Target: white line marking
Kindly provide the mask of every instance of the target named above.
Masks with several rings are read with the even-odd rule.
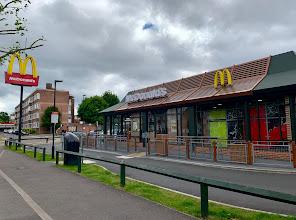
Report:
[[[0,154],[0,159],[4,154],[4,150],[2,150]]]
[[[41,219],[46,220],[53,220],[36,202],[24,191],[11,179],[0,169],[0,175],[11,185],[31,208],[38,214]],[[0,157],[1,155],[4,153],[1,153]],[[3,152],[5,151],[1,151]]]

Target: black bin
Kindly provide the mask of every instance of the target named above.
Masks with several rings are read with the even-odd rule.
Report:
[[[64,135],[64,150],[68,151],[77,152],[77,153],[79,152],[80,142],[78,137],[74,134],[69,132]],[[67,154],[65,154],[64,157],[64,164],[67,165],[77,165],[78,163],[78,156]]]

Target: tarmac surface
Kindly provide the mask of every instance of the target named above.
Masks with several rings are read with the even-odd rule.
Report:
[[[113,188],[84,178],[76,174],[71,173],[55,167],[55,164],[50,162],[44,163],[39,162],[22,155],[7,150],[3,151],[0,146],[0,219],[20,219],[24,220],[45,219],[69,219],[73,220],[78,219],[168,219],[194,219],[192,218],[162,206]]]

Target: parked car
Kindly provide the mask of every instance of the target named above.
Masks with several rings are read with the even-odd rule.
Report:
[[[13,132],[12,130],[12,134],[17,135],[19,134],[19,131],[18,130],[14,130]],[[29,135],[27,132],[21,131],[21,134],[24,135]]]

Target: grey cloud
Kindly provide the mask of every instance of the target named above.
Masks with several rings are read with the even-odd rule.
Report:
[[[113,7],[104,9],[91,6],[98,1],[90,1],[86,4],[79,1],[56,0],[49,3],[40,3],[40,8],[28,12],[29,28],[28,38],[33,39],[43,34],[46,39],[45,46],[31,52],[37,59],[41,80],[40,87],[44,87],[46,82],[51,82],[55,79],[63,79],[65,83],[59,84],[59,88],[68,89],[76,98],[78,104],[81,100],[83,94],[90,95],[99,94],[108,89],[112,90],[123,97],[127,91],[179,78],[183,75],[182,71],[197,73],[246,61],[273,54],[295,49],[296,45],[295,35],[296,29],[294,22],[296,2],[291,0],[285,1],[266,0],[258,1],[229,0],[217,1],[188,0],[184,1],[176,0],[119,0],[107,1]],[[140,32],[144,23],[150,21],[155,22],[165,20],[171,26],[180,26],[185,30],[195,31],[203,34],[207,38],[202,40],[190,39],[180,42],[166,30],[167,26],[160,26],[158,32],[143,40],[135,40],[135,32]],[[12,110],[14,105],[18,103],[18,92],[1,82],[0,93],[0,103],[9,93],[14,95],[15,101],[5,104],[5,108]],[[34,89],[26,88],[26,94]]]

